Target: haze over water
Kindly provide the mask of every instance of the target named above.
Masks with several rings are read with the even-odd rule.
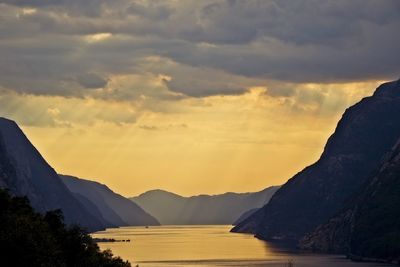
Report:
[[[347,260],[344,256],[330,255],[319,255],[304,253],[300,253],[276,247],[267,242],[259,240],[250,235],[229,233],[231,226],[160,226],[147,228],[143,227],[126,227],[109,229],[93,234],[94,238],[113,238],[117,240],[130,239],[132,242],[99,243],[100,249],[111,249],[113,253],[131,262],[132,266],[159,267],[166,266],[189,267],[193,266],[200,267],[235,266],[287,266],[288,260],[292,261],[295,267],[360,267],[389,266],[380,264],[368,263],[355,263]]]

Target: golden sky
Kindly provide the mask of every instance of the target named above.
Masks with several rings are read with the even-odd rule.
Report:
[[[271,185],[281,184],[304,167],[317,159],[322,151],[327,138],[333,131],[337,122],[345,108],[373,92],[379,82],[321,85],[304,85],[299,89],[302,93],[291,98],[278,98],[268,96],[266,88],[254,88],[245,94],[233,96],[212,96],[200,99],[189,98],[169,103],[157,103],[163,107],[163,112],[142,111],[134,123],[118,123],[95,120],[88,122],[87,117],[109,116],[113,117],[124,116],[134,110],[131,103],[109,103],[101,100],[51,97],[22,97],[26,106],[42,107],[59,125],[47,127],[23,126],[23,130],[52,166],[60,173],[73,175],[98,181],[106,184],[116,191],[126,196],[133,196],[148,190],[158,188],[169,190],[184,195],[191,195],[204,193],[213,194],[229,191],[239,192],[256,191]],[[73,121],[73,125],[64,125],[61,121]],[[33,111],[27,110],[22,112],[34,115]],[[308,100],[304,95],[307,91]]]
[[[15,120],[24,130],[32,142],[58,172],[102,182],[125,196],[132,196],[154,188],[166,189],[183,195],[222,193],[228,191],[240,192],[261,190],[267,186],[281,184],[301,169],[317,160],[327,139],[346,108],[373,92],[380,82],[398,79],[400,68],[398,50],[400,43],[400,0],[313,1],[253,0],[244,1],[222,0],[116,0],[0,1],[0,116]]]

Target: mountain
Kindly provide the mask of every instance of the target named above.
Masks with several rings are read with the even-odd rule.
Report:
[[[140,207],[128,199],[110,190],[107,186],[100,183],[66,175],[59,175],[61,179],[70,191],[74,193],[84,206],[87,206],[85,199],[94,204],[101,215],[105,220],[116,226],[155,225],[159,225],[159,222],[153,217],[147,213]]]
[[[254,214],[258,211],[259,211],[259,208],[255,208],[251,209],[245,212],[237,219],[231,224],[233,225],[237,225],[239,224]]]
[[[251,209],[262,207],[269,200],[279,187],[274,186],[255,193],[227,193],[219,195],[203,195],[188,197],[183,197],[176,194],[161,190],[154,190],[146,192],[136,197],[130,199],[157,218],[161,224],[171,225],[212,224],[232,224],[245,212]]]
[[[50,165],[44,159],[27,138],[15,122],[4,118],[0,118],[0,187],[8,189],[11,194],[18,196],[27,196],[31,204],[36,211],[43,213],[50,210],[60,209],[64,212],[65,219],[68,224],[78,224],[92,231],[102,229],[107,226],[107,222],[87,211],[84,207],[67,188]]]
[[[400,136],[400,125],[399,121],[400,107],[400,80],[381,85],[372,96],[364,98],[357,104],[346,110],[334,133],[329,139],[319,160],[296,175],[280,188],[267,205],[234,228],[233,232],[250,232],[262,239],[281,239],[298,240],[321,224],[326,222],[343,208],[346,202],[354,193],[359,191],[374,171],[378,169],[385,154],[390,151]]]
[[[400,262],[400,245],[398,241],[400,236],[400,138],[397,144],[387,156],[382,165],[357,194],[349,202],[346,208],[341,211],[338,215],[331,219],[327,223],[320,226],[313,232],[302,239],[300,243],[302,248],[317,251],[349,254],[354,259],[372,258],[379,259],[385,259]]]

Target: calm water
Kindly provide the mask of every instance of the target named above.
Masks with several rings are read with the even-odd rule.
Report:
[[[170,267],[185,267],[248,266],[266,266],[271,267],[276,266],[285,267],[290,259],[295,267],[357,267],[388,266],[380,264],[352,263],[342,256],[328,255],[318,255],[303,253],[298,253],[275,247],[266,242],[258,240],[250,235],[237,234],[229,233],[231,226],[161,226],[148,228],[140,227],[124,227],[116,229],[109,229],[92,235],[98,238],[131,239],[131,242],[99,243],[100,249],[111,249],[113,253],[131,262],[132,266],[149,267],[159,267],[163,266]]]

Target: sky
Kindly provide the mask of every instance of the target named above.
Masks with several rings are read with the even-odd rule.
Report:
[[[230,191],[239,192],[258,191],[268,186],[281,184],[303,168],[317,160],[345,109],[373,92],[380,83],[400,78],[400,1],[396,0],[247,0],[147,0],[0,0],[0,116],[15,120],[46,159],[58,172],[98,181],[126,196],[133,196],[151,189],[161,188],[184,195],[215,194]]]

